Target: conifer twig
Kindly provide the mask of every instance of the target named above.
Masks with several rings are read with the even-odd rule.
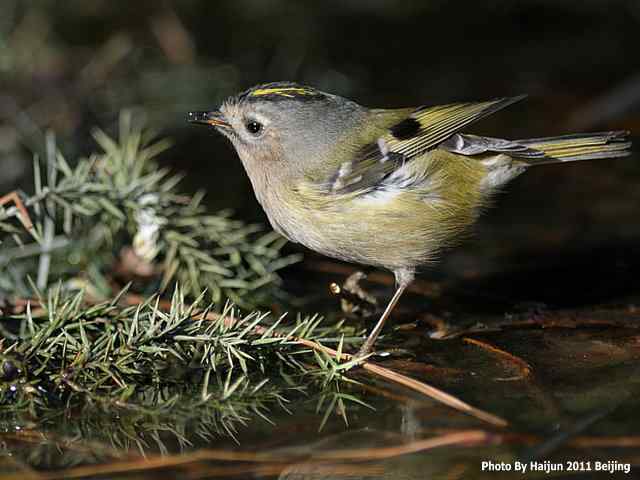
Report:
[[[364,360],[353,364],[371,374],[410,389],[461,412],[470,415],[497,427],[504,427],[508,425],[507,421],[497,416],[472,406],[454,396],[426,383],[399,373],[375,363]],[[347,353],[339,352],[316,341],[296,336],[292,336],[288,339],[288,343],[296,343],[331,356],[341,362],[347,363],[354,361],[355,357]],[[231,317],[208,310],[204,311],[194,311],[190,312],[195,317],[215,322],[222,322],[225,328],[235,327],[239,318]],[[119,298],[120,303],[129,306],[139,306],[149,302],[137,294],[126,293]],[[172,302],[157,299],[155,307],[164,310],[171,310]],[[254,334],[261,335],[270,330],[257,322],[251,328]],[[24,305],[28,302],[21,300],[13,303]],[[276,332],[268,332],[275,337],[280,335]]]
[[[19,218],[22,224],[26,230],[31,231],[33,228],[33,223],[25,206],[18,194],[17,191],[13,191],[1,197],[0,198],[0,206],[4,206],[8,203],[13,202],[19,214]]]
[[[508,425],[507,421],[499,417],[474,407],[451,395],[437,388],[374,363],[365,360],[357,364],[364,370],[374,375],[403,386],[422,394],[459,411],[470,415],[498,427],[504,427]],[[295,337],[290,340],[318,351],[323,352],[336,359],[340,362],[344,361],[348,362],[354,360],[354,356],[347,353],[339,353],[331,348],[309,339]],[[205,318],[214,321],[221,321],[229,325],[236,321],[214,312],[208,312]],[[123,299],[127,304],[132,305],[138,304],[142,299],[135,295],[126,295]],[[266,328],[257,324],[254,328],[257,335],[265,332]]]

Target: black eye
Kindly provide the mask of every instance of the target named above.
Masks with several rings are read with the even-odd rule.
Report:
[[[253,120],[246,122],[245,126],[247,130],[247,131],[254,135],[256,135],[260,133],[263,127],[262,124],[254,120]]]

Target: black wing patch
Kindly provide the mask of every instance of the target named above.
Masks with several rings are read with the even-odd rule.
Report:
[[[421,123],[416,119],[412,117],[408,117],[408,118],[402,121],[390,128],[390,132],[393,137],[397,140],[407,140],[418,135],[422,127]]]

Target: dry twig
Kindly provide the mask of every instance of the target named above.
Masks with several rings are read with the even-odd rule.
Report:
[[[502,380],[520,380],[529,376],[532,372],[532,367],[524,360],[517,356],[486,342],[476,339],[468,337],[464,337],[462,340],[466,343],[472,344],[499,356],[500,357],[516,367],[520,372],[519,376],[506,379],[499,379]]]

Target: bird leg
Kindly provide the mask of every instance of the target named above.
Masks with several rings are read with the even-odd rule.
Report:
[[[363,357],[369,354],[387,319],[400,298],[402,294],[410,282],[400,282],[396,291],[384,311],[382,315],[357,354],[357,357]]]

